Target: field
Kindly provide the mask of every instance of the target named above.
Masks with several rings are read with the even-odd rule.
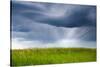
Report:
[[[18,66],[33,65],[39,65],[50,64],[69,63],[84,62],[92,62],[96,61],[96,49],[94,48],[34,48],[30,49],[15,49],[11,50],[12,54],[11,52],[11,66]]]

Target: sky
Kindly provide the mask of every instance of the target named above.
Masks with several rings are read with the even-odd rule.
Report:
[[[26,1],[12,1],[11,6],[11,17],[12,19],[11,24],[12,42],[12,49],[30,48],[38,48],[55,47],[87,47],[92,48],[96,47],[96,6],[88,5],[78,5],[70,4],[52,3],[36,2]]]

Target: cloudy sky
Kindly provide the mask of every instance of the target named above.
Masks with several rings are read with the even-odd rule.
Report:
[[[29,48],[35,48],[42,47],[40,48],[49,47],[89,47],[91,48],[96,47],[96,6],[82,5],[63,4],[53,3],[34,2],[18,1],[12,1],[11,5],[11,9],[12,13],[11,14],[12,20],[11,24],[12,22],[11,28],[12,26],[12,47],[13,49]]]

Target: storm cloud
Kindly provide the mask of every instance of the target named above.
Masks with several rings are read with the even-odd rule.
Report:
[[[63,41],[79,42],[83,41],[88,42],[95,42],[96,40],[96,6],[82,5],[63,4],[57,3],[52,3],[34,2],[16,1],[12,1],[11,4],[11,8],[12,26],[11,25],[12,33],[12,40],[14,41],[21,42],[19,43],[27,41],[31,42],[31,44],[34,42],[39,44],[40,46],[40,42],[42,45],[54,43],[58,44],[58,41]],[[36,46],[37,45],[30,45],[32,46]]]
[[[88,26],[95,26],[96,24],[96,7],[94,6],[89,6],[83,5],[85,6],[79,5],[69,5],[63,4],[47,3],[40,3],[24,2],[14,2],[12,5],[13,13],[22,15],[22,16],[26,17],[35,21],[37,21],[41,23],[51,24],[52,25],[64,27],[73,27]]]

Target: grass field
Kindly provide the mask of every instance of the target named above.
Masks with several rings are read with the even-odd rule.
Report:
[[[33,65],[37,65],[50,64],[54,64],[65,63],[69,63],[84,62],[91,62],[96,61],[96,49],[94,48],[34,48],[32,49],[20,49],[12,50],[11,56],[11,60],[12,60],[11,66],[18,66]]]

